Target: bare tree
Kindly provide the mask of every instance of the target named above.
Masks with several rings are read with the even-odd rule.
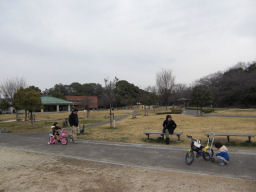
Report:
[[[185,84],[184,84],[179,83],[175,85],[174,90],[174,96],[172,101],[174,102],[181,98],[184,98],[185,97],[185,93],[187,90],[188,89]]]
[[[173,75],[171,70],[162,70],[161,72],[157,73],[156,82],[156,83],[158,94],[160,97],[160,103],[166,106],[166,111],[170,100],[170,98],[174,90],[175,84],[175,77]]]
[[[109,105],[110,109],[110,126],[112,129],[113,125],[113,120],[112,107],[115,100],[116,94],[115,95],[116,83],[118,82],[118,78],[116,76],[112,81],[107,79],[104,79],[105,85],[104,93],[104,97],[106,101]]]
[[[84,109],[86,109],[87,115],[87,119],[89,119],[90,109],[90,103],[89,96],[86,96],[86,101],[83,102],[85,102],[85,106]]]
[[[26,86],[26,81],[22,78],[17,78],[13,79],[8,79],[0,84],[0,92],[7,101],[9,101],[10,106],[14,107],[14,95],[19,89],[27,87]],[[18,120],[18,114],[16,111],[16,120]]]
[[[13,79],[8,79],[5,81],[1,83],[0,88],[1,94],[2,94],[4,98],[9,99],[11,102],[13,102],[14,96],[15,93],[21,88],[25,88],[26,86],[26,81],[22,78],[17,78]],[[10,103],[12,104],[14,104],[12,103]]]
[[[144,90],[148,92],[155,93],[156,95],[157,91],[157,90],[155,86],[149,86],[144,89]]]

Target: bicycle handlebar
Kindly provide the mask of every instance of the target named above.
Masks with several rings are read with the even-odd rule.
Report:
[[[187,137],[191,139],[192,141],[196,141],[198,140],[194,138],[190,135],[187,135]]]

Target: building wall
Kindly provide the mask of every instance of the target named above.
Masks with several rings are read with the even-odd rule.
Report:
[[[96,96],[66,96],[66,99],[73,102],[74,103],[74,107],[78,108],[80,110],[86,109],[86,107],[89,107],[91,109],[97,109],[98,107],[98,97]]]
[[[59,109],[59,112],[65,111],[69,111],[71,109],[67,106],[69,105],[46,105],[42,106],[44,107],[42,112],[58,112]]]
[[[57,110],[57,105],[44,105],[44,112],[56,112]]]

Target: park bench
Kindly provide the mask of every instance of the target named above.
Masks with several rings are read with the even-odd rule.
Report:
[[[210,133],[206,133],[206,135],[209,139],[210,136],[226,136],[229,144],[230,140],[230,136],[235,136],[244,137],[248,137],[248,142],[251,142],[251,137],[252,137],[256,136],[252,134],[247,134],[233,133],[216,133],[212,132]]]
[[[147,135],[148,138],[147,139],[149,140],[150,135],[160,135],[161,136],[163,141],[164,141],[164,133],[162,132],[146,132],[143,134]],[[184,133],[182,132],[175,132],[171,135],[177,135],[178,139],[179,142],[180,140],[180,136]]]

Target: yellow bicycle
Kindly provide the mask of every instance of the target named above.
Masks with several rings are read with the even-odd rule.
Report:
[[[187,152],[185,156],[185,162],[187,165],[191,165],[193,163],[194,159],[194,153],[196,153],[196,158],[203,157],[203,159],[207,161],[212,160],[213,162],[214,158],[214,152],[212,148],[214,140],[214,136],[210,146],[210,139],[208,136],[208,141],[206,146],[204,146],[201,144],[201,140],[193,138],[192,136],[186,136],[191,139],[191,147]]]

